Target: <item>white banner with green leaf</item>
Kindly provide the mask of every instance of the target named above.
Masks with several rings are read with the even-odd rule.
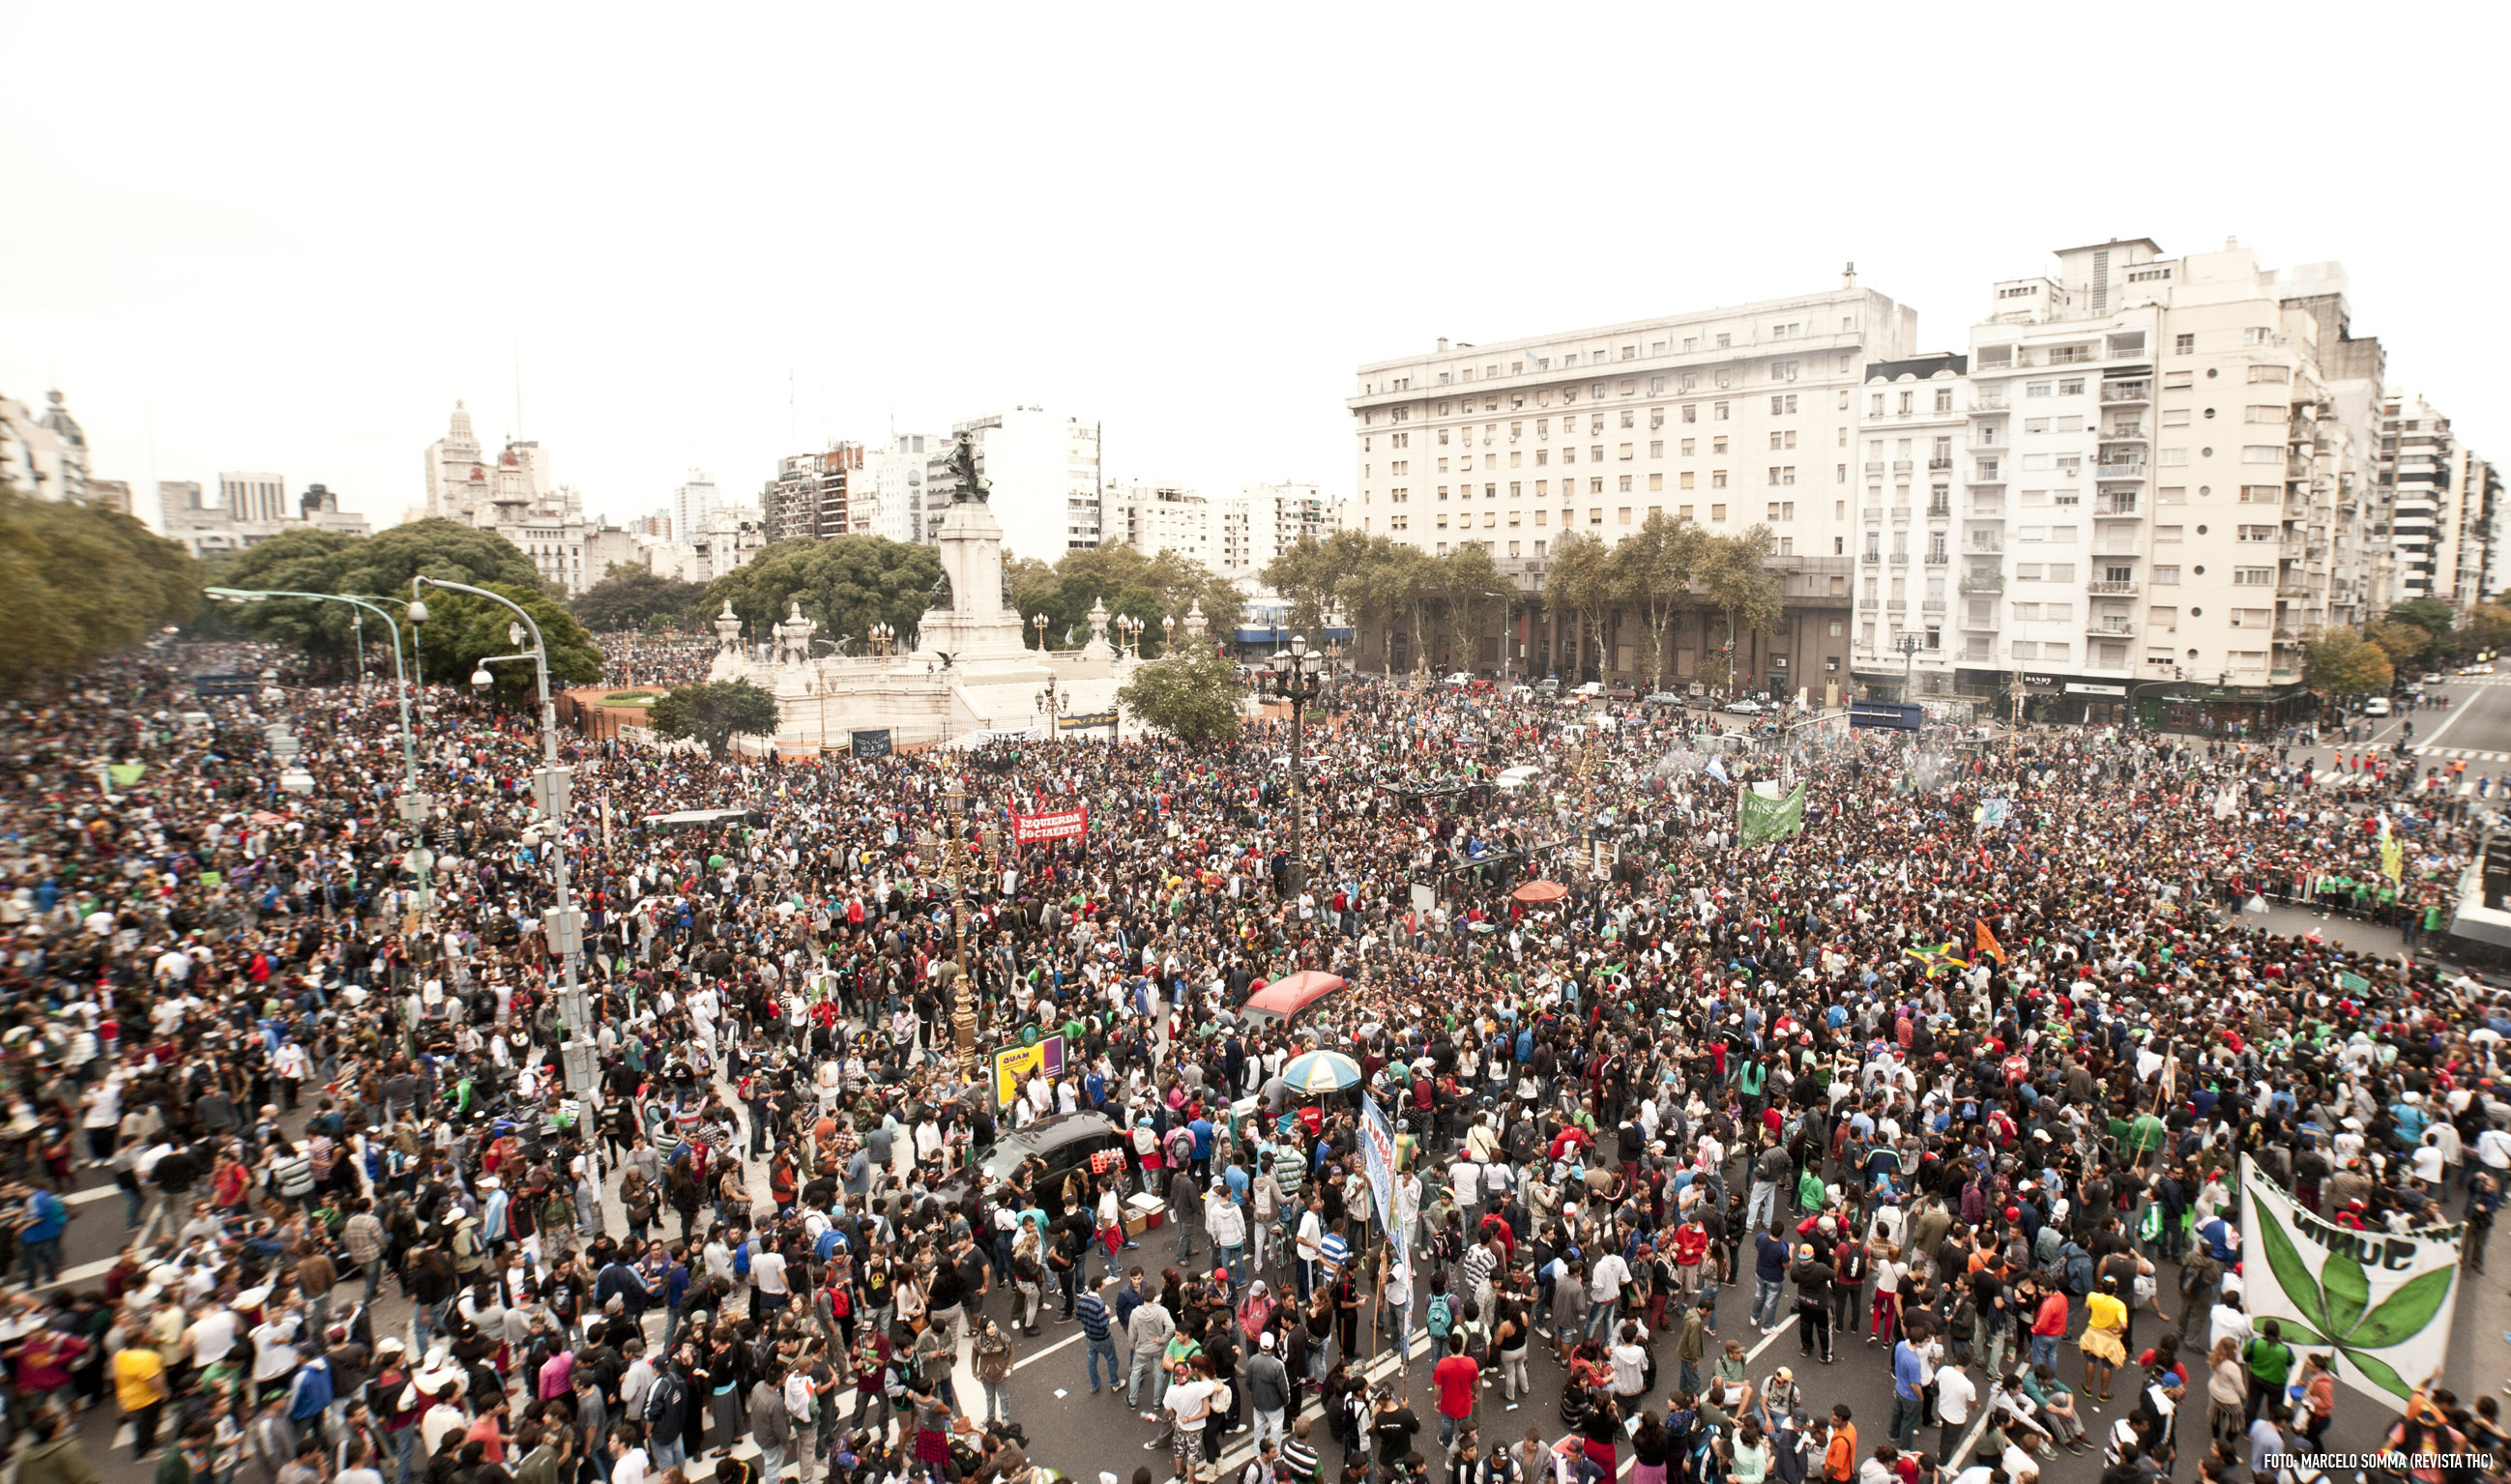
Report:
[[[2408,1233],[2358,1231],[2328,1222],[2299,1206],[2245,1155],[2242,1159],[2242,1269],[2247,1309],[2254,1324],[2269,1315],[2278,1319],[2287,1343],[2299,1351],[2330,1352],[2337,1378],[2367,1395],[2397,1405],[2443,1368],[2448,1350],[2463,1226],[2419,1228]]]

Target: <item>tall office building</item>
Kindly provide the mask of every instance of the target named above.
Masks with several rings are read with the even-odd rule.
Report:
[[[674,492],[671,514],[675,538],[684,544],[711,527],[713,513],[720,507],[716,484],[705,471],[692,469]]]
[[[927,528],[923,515],[927,478],[934,450],[946,448],[949,439],[940,435],[892,433],[885,445],[866,451],[863,466],[852,479],[853,493],[849,503],[855,530],[901,542],[925,541]]]

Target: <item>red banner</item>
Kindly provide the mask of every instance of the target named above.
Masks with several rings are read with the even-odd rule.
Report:
[[[1086,806],[1068,811],[1013,816],[1013,836],[1016,843],[1024,844],[1059,840],[1085,835],[1088,828],[1088,810]]]

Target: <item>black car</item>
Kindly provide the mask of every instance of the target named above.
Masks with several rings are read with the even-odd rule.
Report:
[[[1124,1134],[1110,1118],[1094,1110],[1050,1116],[1008,1133],[975,1159],[974,1168],[988,1191],[1005,1183],[1025,1162],[1035,1159],[1044,1161],[1047,1174],[1031,1193],[1052,1220],[1063,1213],[1062,1191],[1066,1176],[1075,1169],[1087,1169],[1095,1154],[1120,1150]],[[946,1202],[955,1204],[969,1189],[969,1171],[963,1168],[935,1193]]]

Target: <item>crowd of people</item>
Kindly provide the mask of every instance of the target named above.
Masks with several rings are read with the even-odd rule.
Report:
[[[637,686],[662,688],[705,681],[717,647],[713,637],[705,635],[654,634],[626,631],[598,634],[595,638],[604,662],[603,684],[616,687]]]
[[[423,827],[403,818],[397,710],[343,690],[195,699],[174,651],[151,650],[7,716],[0,796],[0,1039],[11,1072],[0,1256],[28,1285],[0,1319],[24,1479],[83,1481],[78,1410],[111,1400],[161,1484],[655,1481],[1002,1479],[1038,1473],[1009,1385],[1025,1343],[1060,1322],[1083,1336],[1089,1392],[1121,1387],[1178,1477],[1522,1484],[1612,1480],[1628,1458],[1641,1484],[2022,1484],[2063,1450],[2101,1453],[2104,1483],[2265,1477],[2288,1436],[2320,1439],[2339,1406],[2326,1356],[2244,1316],[2234,1190],[2243,1156],[2313,1209],[2370,1227],[2465,1220],[2475,1265],[2511,1168],[2511,1106],[2496,1095],[2511,998],[2416,954],[2375,955],[2254,926],[2270,897],[2437,934],[2439,902],[2475,849],[2468,801],[2407,759],[2324,771],[2285,747],[2076,730],[1910,740],[1800,728],[1739,749],[1684,713],[1626,713],[1607,729],[1550,700],[1353,684],[1292,783],[1281,719],[1221,747],[1054,741],[786,765],[569,745],[574,807],[553,829],[531,811],[537,723],[442,689],[419,711]],[[2386,1435],[2498,1458],[2495,1403],[2419,1376]],[[135,1238],[95,1281],[63,1271],[70,1196],[101,1169]],[[1890,1367],[1893,1406],[1879,1437],[1823,1393],[1839,1362]],[[1758,781],[1805,791],[1800,832],[1742,839],[1738,796]],[[1301,970],[1344,982],[1290,1022],[1247,1013],[1251,994]],[[1376,1213],[1361,1093],[1389,1121],[1391,1221]],[[1348,1056],[1356,1086],[1310,1097],[1286,1075],[1310,1050]],[[1568,1437],[1496,1435],[1541,1376]],[[313,789],[284,792],[261,725],[291,720]],[[1098,1134],[1076,1163],[1012,1132],[1087,1115]],[[1003,1089],[970,1044],[1057,1049]],[[549,920],[561,853],[583,916],[580,956]],[[1023,845],[1017,818],[1087,808],[1087,832]],[[1787,1325],[1787,1365],[1748,1375],[1745,1343]],[[1437,1394],[1435,1437],[1411,1408],[1416,1356]],[[647,821],[678,809],[742,812],[689,831]]]

